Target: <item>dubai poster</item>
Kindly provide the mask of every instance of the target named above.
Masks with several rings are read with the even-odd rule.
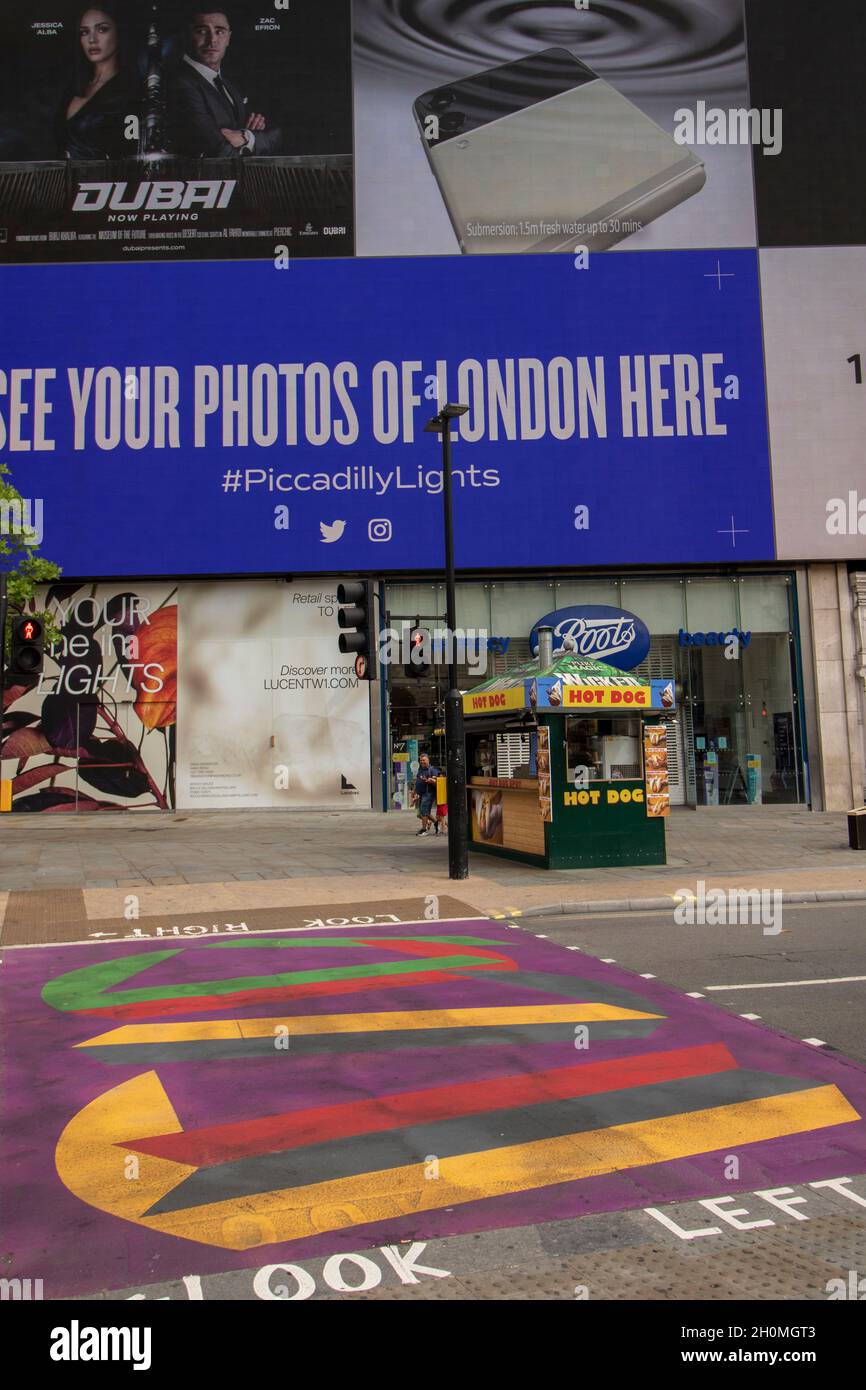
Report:
[[[352,254],[354,246],[350,0],[316,0],[315,4],[262,5],[261,0],[240,0],[223,8],[200,9],[179,0],[40,0],[5,0],[0,17],[0,263],[108,261],[272,259],[282,246],[290,257]]]

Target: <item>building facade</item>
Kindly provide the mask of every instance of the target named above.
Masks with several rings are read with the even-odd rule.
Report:
[[[433,645],[431,665],[420,677],[400,660],[380,668],[378,681],[359,682],[337,646],[336,577],[309,579],[68,584],[45,598],[61,633],[38,683],[8,690],[4,775],[13,785],[12,809],[19,812],[256,808],[405,809],[407,772],[421,751],[444,764],[445,650]],[[611,624],[628,640],[633,618],[648,631],[649,651],[632,669],[638,676],[675,682],[678,709],[667,721],[671,805],[698,808],[784,804],[839,811],[862,803],[866,781],[862,728],[866,690],[866,574],[841,564],[731,570],[461,576],[458,585],[458,630],[477,635],[458,655],[458,678],[463,691],[529,659],[531,632],[540,619],[561,614],[587,651],[608,659]],[[383,624],[398,634],[410,627],[444,631],[445,593],[441,577],[377,576]]]
[[[2,806],[28,813],[236,807],[404,807],[407,770],[422,747],[440,761],[444,665],[410,676],[399,661],[360,685],[336,646],[336,586],[346,576],[375,580],[383,624],[442,625],[442,441],[424,428],[446,400],[468,407],[452,431],[460,627],[483,633],[487,675],[527,658],[531,631],[543,616],[599,606],[649,635],[636,669],[674,682],[680,695],[667,740],[674,802],[688,808],[785,804],[839,812],[864,802],[866,666],[866,348],[866,171],[860,127],[862,14],[856,0],[840,0],[817,23],[810,0],[681,0],[666,9],[629,2],[482,13],[458,31],[435,2],[423,21],[380,0],[323,0],[262,15],[253,0],[233,4],[225,60],[227,91],[248,92],[265,124],[257,134],[183,127],[172,116],[189,41],[181,0],[124,4],[113,39],[124,96],[122,129],[107,109],[93,125],[67,98],[86,52],[68,0],[46,0],[36,22],[25,0],[9,0],[0,75],[0,462],[24,500],[0,509],[0,566],[12,531],[63,570],[37,600],[58,634],[41,679],[6,682]],[[461,685],[481,680],[479,661],[461,660]]]

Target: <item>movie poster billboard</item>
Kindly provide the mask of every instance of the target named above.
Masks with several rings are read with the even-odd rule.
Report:
[[[278,4],[252,0],[201,8],[175,0],[5,0],[0,13],[0,263],[41,262],[264,259],[353,254],[353,180],[350,0]]]

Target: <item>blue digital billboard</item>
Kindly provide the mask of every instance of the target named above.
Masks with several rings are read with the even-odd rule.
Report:
[[[288,259],[269,262],[5,267],[0,274],[0,455],[23,497],[41,501],[42,553],[72,577],[425,570],[443,566],[441,438],[423,429],[445,399],[470,406],[453,433],[457,565],[465,569],[755,561],[774,558],[756,251],[745,249],[471,257]]]

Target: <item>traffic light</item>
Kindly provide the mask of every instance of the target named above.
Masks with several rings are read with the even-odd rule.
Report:
[[[12,677],[27,677],[41,674],[44,660],[44,628],[41,620],[28,615],[13,618],[10,659],[6,675]]]
[[[404,672],[407,677],[416,678],[422,678],[429,675],[431,667],[427,658],[430,652],[431,638],[428,630],[420,627],[415,627],[409,633],[409,663],[404,666]]]
[[[359,680],[375,680],[377,676],[378,656],[376,636],[374,601],[374,582],[369,580],[338,584],[337,599],[341,606],[338,611],[338,625],[342,630],[339,637],[339,649],[342,654],[355,654],[355,673]]]

